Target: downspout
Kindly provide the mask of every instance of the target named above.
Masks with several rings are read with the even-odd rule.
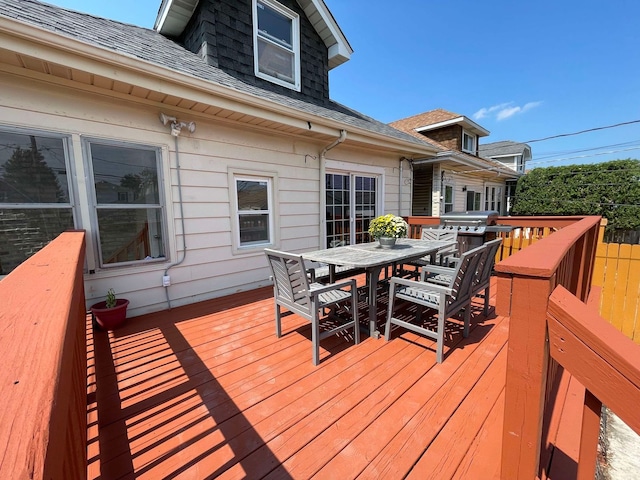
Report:
[[[405,157],[401,157],[399,163],[399,176],[400,174],[399,183],[399,194],[398,211],[398,215],[402,216],[402,196],[403,174],[403,161],[406,160],[409,164],[411,170],[413,166],[411,160]],[[412,207],[413,193],[411,190],[410,195],[409,216],[412,215]],[[413,177],[410,178],[413,179]]]
[[[333,148],[345,141],[347,134],[347,130],[341,129],[338,138],[324,148],[321,152],[319,158],[319,179],[320,203],[320,232],[319,245],[323,245],[323,239],[326,239],[326,195],[322,195],[323,190],[322,186],[324,185],[326,172],[325,157],[326,153]]]

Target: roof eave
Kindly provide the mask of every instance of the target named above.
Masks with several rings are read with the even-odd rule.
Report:
[[[294,127],[307,129],[310,122],[315,130],[330,137],[343,129],[348,131],[350,140],[356,140],[371,147],[376,147],[399,152],[406,156],[418,155],[423,156],[433,155],[437,152],[436,148],[426,142],[418,143],[394,137],[345,123],[341,121],[305,111],[206,80],[131,56],[94,45],[22,21],[0,16],[0,35],[7,35],[4,47],[25,55],[33,56],[37,53],[39,57],[61,65],[82,69],[120,81],[152,90],[161,84],[163,92],[181,98],[192,98],[204,102],[212,95],[224,101],[225,107],[249,115],[257,115],[258,110],[268,113],[271,119]]]
[[[464,129],[476,134],[479,136],[488,136],[490,132],[465,116],[460,116],[455,118],[415,128],[415,131],[420,132],[428,131],[453,125],[460,124]]]

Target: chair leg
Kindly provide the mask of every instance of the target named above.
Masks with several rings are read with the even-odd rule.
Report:
[[[359,316],[358,314],[357,287],[354,285],[352,285],[352,297],[351,301],[352,307],[352,316],[354,323],[354,343],[359,345],[360,339]]]
[[[391,321],[393,313],[395,296],[395,287],[392,281],[389,288],[389,295],[388,308],[387,319],[385,327],[385,341],[390,341]]]
[[[314,318],[312,322],[312,337],[313,359],[313,364],[317,366],[319,363],[320,352],[319,341],[320,336],[319,321],[319,312],[318,308],[314,308]]]
[[[488,315],[489,306],[490,290],[490,286],[486,286],[488,287],[485,289],[484,297],[485,295],[484,302],[484,314],[486,318]]]
[[[471,306],[471,300],[466,308],[465,306],[464,313],[464,321],[463,336],[464,338],[468,337],[470,328]]]
[[[436,351],[436,359],[437,363],[443,363],[443,347],[444,341],[445,321],[445,317],[444,298],[441,299],[438,315],[437,340]]]
[[[280,305],[276,303],[275,306],[275,310],[276,330],[276,337],[279,338],[281,337],[281,309]]]

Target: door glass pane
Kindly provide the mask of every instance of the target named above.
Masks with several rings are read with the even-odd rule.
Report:
[[[326,174],[326,222],[327,226],[326,231],[327,236],[325,249],[349,244],[350,233],[348,212],[349,194],[349,176],[345,175],[331,174]]]
[[[356,190],[356,202],[354,206],[355,210],[355,243],[363,243],[371,241],[368,231],[370,221],[376,216],[375,194],[376,186],[376,179],[371,177],[363,177],[355,176]]]

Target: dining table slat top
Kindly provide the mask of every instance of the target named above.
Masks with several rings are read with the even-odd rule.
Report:
[[[452,245],[451,241],[440,241],[399,238],[393,247],[381,247],[378,242],[356,244],[301,253],[304,259],[334,265],[349,266],[363,268],[392,264],[426,256],[440,249]]]

